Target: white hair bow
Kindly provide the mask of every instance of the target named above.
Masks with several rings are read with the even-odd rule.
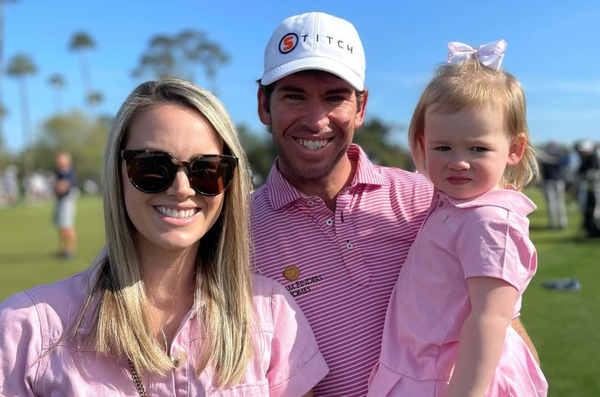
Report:
[[[458,42],[452,42],[448,43],[449,52],[447,58],[447,62],[453,64],[459,64],[467,60],[474,58],[478,60],[485,66],[495,70],[499,70],[508,44],[502,39],[500,40],[474,48],[473,48],[466,44]]]

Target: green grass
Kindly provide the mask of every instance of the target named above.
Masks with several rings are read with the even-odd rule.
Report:
[[[565,231],[548,230],[544,203],[538,190],[530,190],[526,192],[538,205],[538,210],[531,215],[531,237],[537,248],[539,261],[538,271],[527,290],[523,299],[522,320],[532,338],[539,353],[543,370],[550,383],[550,396],[563,397],[600,397],[600,331],[600,296],[598,292],[600,279],[600,239],[587,239],[580,230],[581,218],[576,208],[570,206],[569,215],[569,226]],[[546,281],[565,277],[579,279],[583,289],[578,292],[564,292],[545,289],[542,284]]]
[[[40,206],[20,206],[8,209],[0,210],[0,301],[14,293],[37,285],[50,283],[67,277],[88,267],[104,245],[104,232],[102,206],[101,199],[97,197],[82,197],[77,204],[78,208],[76,220],[76,227],[78,242],[78,253],[76,259],[68,261],[62,260],[57,257],[59,240],[58,231],[53,224],[53,208],[51,204]]]
[[[522,314],[522,320],[535,344],[541,359],[543,369],[550,382],[550,397],[600,397],[600,331],[600,296],[596,283],[600,283],[600,239],[585,239],[579,229],[581,219],[576,209],[572,208],[569,214],[569,229],[561,231],[547,231],[544,203],[538,190],[530,190],[526,192],[540,207],[531,216],[531,235],[539,254],[539,271],[524,296]],[[101,199],[86,197],[79,200],[76,227],[78,235],[78,255],[74,261],[64,261],[56,258],[58,235],[52,223],[52,206],[26,207],[22,206],[7,210],[0,210],[0,301],[16,292],[38,285],[60,280],[88,267],[104,243]],[[548,290],[542,286],[545,281],[564,277],[573,277],[579,279],[583,287],[581,291],[572,293]]]

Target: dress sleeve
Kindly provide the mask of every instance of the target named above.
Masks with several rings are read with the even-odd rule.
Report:
[[[272,284],[271,307],[274,333],[272,341],[270,365],[267,374],[269,382],[269,397],[300,397],[309,392],[329,371],[328,367],[318,348],[314,335],[306,319],[294,299],[284,287],[273,280]]]
[[[459,259],[464,271],[465,278],[482,276],[501,279],[512,285],[520,292],[524,290],[529,280],[535,272],[537,265],[537,257],[535,249],[528,236],[524,235],[515,228],[511,227],[511,220],[508,216],[506,219],[486,219],[467,223],[458,240],[458,247]]]
[[[19,293],[5,300],[0,306],[0,364],[0,395],[7,397],[16,397],[35,396],[33,385],[38,375],[42,345],[40,321],[35,304],[27,293]]]

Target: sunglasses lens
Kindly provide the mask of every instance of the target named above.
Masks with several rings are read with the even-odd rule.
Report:
[[[218,157],[204,157],[191,163],[191,169],[190,182],[193,188],[198,192],[204,195],[218,195],[226,190],[231,182],[234,173],[235,163],[230,162],[225,159]]]
[[[171,171],[173,165],[167,153],[142,153],[137,155],[128,162],[128,175],[133,184],[142,191],[150,193],[155,193],[165,190],[169,185],[171,181],[173,173]]]

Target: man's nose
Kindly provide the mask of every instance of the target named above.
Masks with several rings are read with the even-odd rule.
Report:
[[[319,102],[312,102],[307,104],[305,111],[304,118],[304,122],[305,126],[311,130],[316,132],[321,130],[329,125],[329,110]]]

